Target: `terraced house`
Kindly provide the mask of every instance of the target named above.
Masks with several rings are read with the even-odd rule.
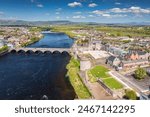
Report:
[[[138,66],[149,66],[150,60],[150,53],[148,53],[141,51],[135,51],[133,52],[134,51],[130,52],[123,57],[121,57],[111,56],[106,59],[106,64],[110,64],[109,65],[114,67],[126,69],[130,68],[134,68]]]

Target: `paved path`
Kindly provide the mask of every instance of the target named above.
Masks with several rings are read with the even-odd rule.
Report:
[[[81,72],[83,73],[80,73],[81,78],[82,77],[85,84],[88,88],[92,94],[93,98],[93,99],[100,100],[114,100],[114,98],[109,94],[105,91],[105,90],[98,82],[92,83],[88,80],[88,77],[86,72]]]
[[[128,87],[132,88],[133,89],[139,93],[143,91],[143,89],[142,89],[133,82],[132,82],[129,80],[127,80],[129,79],[115,71],[111,71],[110,74],[114,76],[114,77],[122,82]]]

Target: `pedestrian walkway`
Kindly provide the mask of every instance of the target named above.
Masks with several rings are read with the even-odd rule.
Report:
[[[83,80],[86,86],[87,86],[93,97],[93,99],[100,100],[114,100],[113,96],[112,96],[105,91],[105,90],[98,82],[92,83],[88,80],[88,77],[86,72],[80,72],[81,79],[82,77],[83,79]]]

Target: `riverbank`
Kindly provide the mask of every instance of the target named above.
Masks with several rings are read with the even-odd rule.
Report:
[[[2,46],[4,47],[0,48],[0,56],[2,56],[7,53],[8,49],[8,46]]]
[[[69,38],[76,39],[75,36],[76,38],[76,34],[75,34],[71,32],[73,30],[69,27],[52,27],[51,30],[53,32],[58,32],[63,33],[69,36]]]
[[[0,73],[0,78],[4,78],[4,81],[1,80],[0,85],[1,92],[0,97],[0,99],[25,99],[23,100],[30,99],[40,99],[45,95],[47,96],[49,100],[71,100],[76,99],[76,93],[74,92],[74,88],[70,85],[70,81],[69,78],[64,78],[67,73],[66,67],[70,60],[70,56],[65,54],[46,54],[40,53],[36,54],[32,53],[28,54],[22,53],[14,53],[12,54],[8,54],[7,56],[3,56],[0,61],[0,69],[1,75]],[[43,34],[44,38],[32,45],[31,46],[35,48],[39,48],[44,46],[43,45],[47,48],[55,47],[70,48],[73,43],[74,42],[69,40],[72,40],[67,37],[69,36],[55,33],[57,34]],[[13,76],[13,82],[15,83],[10,83],[12,82],[12,78]],[[28,87],[30,83],[31,85],[32,86]]]
[[[88,89],[85,85],[82,80],[78,74],[80,65],[78,60],[77,60],[72,57],[68,65],[67,66],[67,71],[68,69],[67,75],[71,84],[73,87],[79,99],[89,99],[91,98],[91,94]]]
[[[43,35],[40,37],[34,37],[29,40],[31,41],[21,44],[21,47],[25,47],[32,44],[38,42],[41,38],[42,40]]]

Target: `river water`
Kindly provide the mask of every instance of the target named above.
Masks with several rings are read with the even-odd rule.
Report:
[[[46,99],[53,100],[61,100],[74,99],[75,97],[75,93],[67,78],[65,77],[67,72],[66,67],[70,59],[70,56],[66,54],[59,54],[57,53],[53,54],[45,53],[47,54],[39,53],[11,53],[4,56],[0,57],[0,99],[3,100],[39,100],[44,98],[42,97],[46,97]],[[68,48],[72,46],[73,42],[74,41],[67,36],[67,35],[60,33],[47,33],[49,34],[44,34],[44,37],[40,41],[33,44],[28,47],[42,47],[47,48],[45,47],[59,48],[57,47],[64,48]]]

